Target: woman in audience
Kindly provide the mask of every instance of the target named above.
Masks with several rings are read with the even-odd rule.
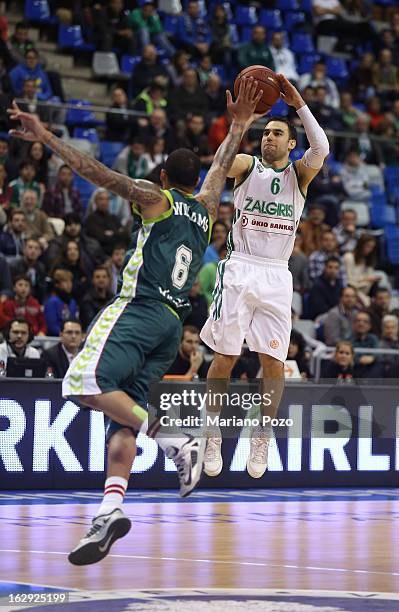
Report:
[[[156,167],[166,161],[168,156],[165,150],[165,139],[160,137],[156,137],[151,140],[148,146],[148,152],[144,154],[145,159],[147,160],[148,174]]]
[[[322,361],[321,368],[321,378],[333,378],[350,382],[353,378],[354,356],[354,350],[351,341],[339,341],[336,345],[335,352],[331,360]]]
[[[368,306],[370,303],[369,293],[374,283],[390,288],[390,284],[385,273],[379,270],[375,270],[377,258],[377,243],[375,237],[369,234],[365,233],[360,236],[356,246],[354,252],[346,252],[342,257],[346,270],[348,283],[358,291],[359,298],[364,306]]]
[[[45,189],[47,185],[48,181],[48,155],[43,144],[40,142],[32,142],[29,147],[27,157],[29,161],[33,161],[35,163],[37,172],[36,175],[36,181]]]
[[[305,350],[306,348],[306,343],[304,338],[301,333],[293,329],[291,332],[290,341],[288,351],[287,359],[296,361],[300,373],[302,378],[306,380],[311,377],[308,360]]]
[[[57,259],[53,269],[57,269],[69,270],[73,276],[72,296],[78,301],[82,298],[89,287],[90,284],[88,279],[91,278],[94,266],[86,254],[80,251],[79,244],[74,240],[69,240],[66,244],[62,252],[61,256]]]

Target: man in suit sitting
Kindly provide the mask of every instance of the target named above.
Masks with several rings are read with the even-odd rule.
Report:
[[[82,341],[82,328],[80,322],[76,320],[68,319],[62,322],[60,337],[60,342],[49,349],[43,351],[42,356],[47,366],[52,368],[55,378],[63,378],[72,360],[78,352]]]

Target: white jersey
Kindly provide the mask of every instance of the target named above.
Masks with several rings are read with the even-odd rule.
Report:
[[[300,190],[295,166],[292,162],[284,169],[276,170],[264,166],[261,161],[253,157],[252,166],[247,177],[234,189],[234,213],[232,226],[227,242],[229,252],[236,252],[268,259],[288,261],[294,248],[295,236],[306,199]]]

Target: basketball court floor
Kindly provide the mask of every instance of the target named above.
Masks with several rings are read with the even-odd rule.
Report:
[[[129,491],[126,496],[125,511],[132,521],[132,529],[126,537],[116,542],[107,558],[93,566],[77,567],[68,563],[67,554],[87,530],[94,512],[101,500],[101,492],[0,492],[0,610],[47,610],[92,612],[141,611],[186,612],[230,610],[288,612],[399,611],[399,489],[291,490],[240,490],[197,491],[186,500],[180,500],[175,491]]]

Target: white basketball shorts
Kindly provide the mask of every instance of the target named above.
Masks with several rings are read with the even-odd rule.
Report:
[[[210,309],[210,315],[200,334],[202,341],[215,351],[227,355],[240,355],[244,339],[250,350],[269,355],[283,362],[286,361],[291,331],[291,308],[293,289],[292,277],[286,261],[266,259],[236,252],[232,252],[231,256],[219,262],[217,276],[213,296],[214,300]]]

